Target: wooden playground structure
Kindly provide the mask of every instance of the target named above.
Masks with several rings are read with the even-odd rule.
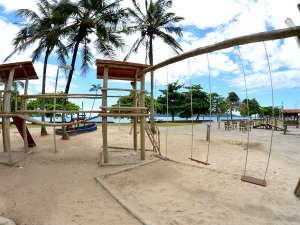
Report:
[[[107,117],[133,117],[133,150],[138,151],[138,140],[137,135],[138,117],[140,121],[140,159],[145,161],[145,132],[146,132],[153,146],[153,150],[160,153],[160,144],[155,138],[145,119],[149,115],[144,111],[148,110],[145,106],[145,74],[139,74],[140,71],[149,67],[149,65],[107,60],[96,60],[97,72],[97,78],[103,80],[102,94],[93,95],[89,94],[80,94],[28,95],[28,83],[30,79],[39,79],[31,62],[23,62],[6,64],[0,65],[0,75],[2,80],[5,80],[5,89],[0,92],[3,104],[3,106],[0,110],[0,116],[2,119],[2,125],[3,147],[6,160],[0,162],[8,165],[12,165],[31,152],[27,148],[37,146],[26,126],[26,120],[34,123],[48,126],[68,126],[79,123],[83,120],[72,121],[69,123],[50,123],[39,121],[29,117],[29,113],[70,113],[74,114],[83,113],[98,113],[98,115],[82,121],[89,121],[98,117],[102,117],[103,159],[103,164],[109,164],[109,158],[107,128]],[[99,110],[87,111],[43,110],[27,110],[27,99],[31,98],[39,98],[43,99],[48,98],[77,98],[102,99],[102,105]],[[119,91],[133,92],[133,107],[111,107],[107,106],[107,99],[110,97],[118,97],[108,95],[107,92],[112,90]],[[10,135],[10,118],[12,118],[24,140],[24,153],[21,157],[11,150]],[[108,79],[121,80],[125,80],[132,83],[133,89],[108,88]],[[19,95],[12,90],[12,84],[14,80],[26,80],[24,95]],[[11,112],[11,95],[15,94],[15,111]],[[19,110],[17,104],[20,97],[21,106]],[[140,81],[140,89],[136,86]],[[156,126],[156,132],[159,132]],[[2,92],[4,94],[2,99]]]

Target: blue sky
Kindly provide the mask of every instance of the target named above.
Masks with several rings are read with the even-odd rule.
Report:
[[[208,1],[190,0],[185,1],[179,0],[173,0],[173,6],[172,11],[186,19],[180,24],[184,29],[184,37],[178,40],[185,52],[199,47],[208,45],[239,36],[276,29],[286,28],[285,19],[289,16],[296,25],[300,25],[300,14],[297,8],[298,0],[290,0],[286,1],[278,0],[212,0]],[[300,108],[300,50],[297,46],[294,37],[282,40],[265,42],[268,51],[273,81],[275,106],[281,106],[282,100],[286,109]],[[212,92],[216,92],[226,98],[230,91],[236,92],[242,100],[246,98],[244,80],[237,47],[209,54]],[[270,78],[263,42],[240,46],[245,66],[246,79],[248,87],[249,99],[256,98],[263,107],[272,105]],[[20,28],[12,23],[21,19],[15,18],[15,10],[22,8],[36,9],[35,0],[22,1],[18,0],[0,0],[0,7],[0,59],[0,63],[14,50],[11,41]],[[186,60],[156,71],[156,96],[160,95],[159,89],[166,89],[167,77],[167,70],[169,83],[177,80],[189,86],[189,68]],[[96,66],[91,67],[88,76],[80,76],[80,56],[78,56],[73,80],[71,84],[70,93],[89,93],[92,84],[102,84],[102,80],[96,80]],[[205,55],[189,58],[192,84],[201,84],[205,91],[209,93],[207,57]],[[154,45],[154,60],[155,64],[174,56],[174,53],[159,40],[155,38]],[[54,88],[57,65],[55,56],[51,56],[49,61],[47,75],[47,92],[54,92]],[[40,79],[30,82],[29,94],[41,93],[41,82],[43,63],[43,57],[34,65]],[[33,47],[26,52],[12,57],[9,62],[29,61]],[[141,48],[138,54],[131,56],[129,62],[145,63],[145,50]],[[109,81],[109,87],[130,88],[129,82]],[[62,70],[60,76],[58,90],[64,91],[66,80]],[[124,36],[129,49],[139,35]],[[92,100],[84,100],[83,106],[86,111],[91,108]],[[146,89],[150,91],[150,74],[147,75]],[[123,0],[124,7],[131,6],[131,1]],[[119,60],[123,60],[126,53],[119,52]],[[111,91],[109,95],[119,95],[124,93]],[[97,100],[94,109],[100,107],[101,101]],[[113,98],[107,103],[112,104],[116,103],[117,99]],[[95,59],[101,59],[101,55],[95,55]],[[82,100],[75,102],[81,106]],[[144,0],[136,2],[143,4]]]

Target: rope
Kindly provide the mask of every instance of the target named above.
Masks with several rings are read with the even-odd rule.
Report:
[[[189,71],[190,85],[190,90],[191,106],[191,113],[192,129],[192,135],[191,150],[191,158],[193,158],[193,154],[192,156],[193,150],[194,135],[193,124],[193,100],[192,96],[193,98],[192,91],[191,79],[190,70],[190,63],[188,58],[188,67]]]
[[[264,40],[263,42],[265,51],[268,63],[269,72],[270,76],[271,87],[272,91],[272,114],[273,120],[275,119],[274,108],[274,101],[273,86],[271,70],[270,65],[269,59],[266,47]],[[271,136],[270,147],[268,159],[267,165],[264,177],[264,181],[265,180],[269,164],[272,148],[273,136],[273,126],[272,127],[272,131]],[[272,120],[272,125],[273,125],[273,121]]]
[[[246,158],[245,166],[244,171],[244,176],[246,176],[246,172],[248,156],[249,148],[249,126],[250,122],[249,117],[249,108],[248,93],[246,79],[244,67],[243,61],[240,50],[240,48],[238,45],[239,54],[243,70],[245,85],[247,101],[247,107],[248,121],[247,130],[248,132],[247,137]]]
[[[167,123],[166,138],[166,156],[167,158],[168,143],[168,113],[169,115],[168,110],[168,88],[169,90],[168,85],[168,75],[169,77],[168,72],[168,67],[166,67],[167,69]]]
[[[212,106],[211,101],[212,103],[211,96],[211,81],[210,77],[211,79],[210,67],[208,53],[207,54],[208,69],[209,75],[209,79],[210,95],[210,127],[211,125],[211,104]],[[209,141],[208,146],[207,157],[206,164],[208,161],[209,154],[210,148],[210,135],[209,137]]]

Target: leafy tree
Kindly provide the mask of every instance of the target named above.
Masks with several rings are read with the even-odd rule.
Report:
[[[17,24],[21,25],[21,29],[13,40],[13,44],[15,48],[13,52],[5,59],[5,61],[9,58],[16,53],[22,53],[29,47],[35,43],[38,42],[37,48],[33,52],[31,57],[33,62],[39,59],[45,52],[43,73],[42,88],[42,94],[45,94],[46,84],[46,75],[48,59],[53,50],[56,48],[56,53],[59,64],[65,64],[65,56],[67,56],[67,51],[64,45],[59,38],[61,33],[61,22],[54,16],[53,11],[53,5],[47,0],[38,0],[36,4],[37,4],[38,8],[38,13],[32,10],[28,9],[21,9],[17,11],[17,16],[24,18],[29,22],[24,23],[22,22],[17,22]],[[47,134],[46,127],[42,124],[41,131],[41,135]],[[41,109],[44,109],[45,105],[44,98],[41,103]],[[42,115],[42,121],[46,121],[44,115]],[[52,0],[53,3],[57,3],[57,0]]]
[[[261,107],[259,113],[258,112],[259,117],[272,117],[273,115],[272,106],[267,106],[269,107]],[[280,112],[281,110],[279,106],[275,106],[277,107],[274,107],[274,115],[275,117],[280,115]]]
[[[157,99],[157,102],[162,105],[157,109],[158,113],[167,113],[167,91],[168,91],[168,111],[170,115],[171,113],[172,119],[173,122],[174,120],[175,115],[181,112],[182,108],[183,107],[181,107],[184,101],[185,96],[184,94],[179,92],[180,89],[184,87],[184,85],[181,85],[177,83],[180,81],[176,80],[178,81],[168,84],[168,90],[160,90],[158,91],[162,92],[162,96],[161,94]]]
[[[260,112],[260,108],[261,108],[259,104],[255,98],[252,99],[249,99],[248,101],[249,111],[249,115],[251,119],[252,115],[254,115],[258,114]],[[244,99],[240,105],[239,110],[240,111],[240,115],[243,117],[247,117],[248,116],[247,103],[247,99]]]
[[[73,74],[75,67],[75,63],[79,49],[81,48],[81,56],[82,62],[81,69],[83,75],[86,75],[93,61],[93,56],[89,45],[92,41],[91,37],[95,37],[94,46],[98,53],[105,57],[114,58],[115,56],[114,48],[123,50],[124,46],[125,46],[123,40],[116,34],[117,28],[122,28],[125,24],[127,15],[124,9],[120,8],[119,1],[111,2],[108,0],[81,0],[74,2],[70,0],[61,0],[57,6],[55,11],[57,16],[64,19],[67,25],[63,29],[68,38],[67,49],[72,51],[72,55],[73,55],[71,64],[72,68],[69,74],[65,90],[65,94],[68,94]],[[68,139],[68,135],[63,127],[63,139]]]
[[[231,119],[232,121],[232,115],[233,111],[238,109],[240,102],[240,100],[238,96],[235,92],[232,92],[228,93],[228,96],[226,100],[228,104],[228,108],[230,111]]]
[[[98,90],[100,90],[102,88],[100,84],[95,85],[94,83],[92,86],[93,87],[89,89],[89,92],[91,92],[95,91],[97,95]],[[94,106],[95,100],[96,99],[94,99],[91,111],[92,111]]]
[[[213,93],[211,94],[212,108],[212,113],[217,115],[218,127],[220,130],[220,115],[226,112],[227,112],[228,108],[227,107],[227,103],[228,102],[224,101],[224,97],[222,97],[218,94],[217,93]]]
[[[126,61],[129,57],[131,53],[137,53],[138,49],[142,44],[146,49],[146,63],[149,60],[151,67],[153,64],[153,42],[156,37],[162,40],[165,44],[169,46],[178,54],[178,50],[183,51],[180,45],[175,39],[172,35],[173,33],[179,37],[183,36],[182,28],[173,25],[185,19],[174,14],[176,13],[168,12],[166,11],[172,7],[172,0],[157,0],[156,2],[150,1],[145,0],[145,13],[143,11],[138,3],[136,3],[136,0],[132,0],[133,8],[128,8],[129,15],[131,19],[131,25],[126,29],[127,34],[140,33],[140,36],[135,42],[126,56],[124,60]],[[154,98],[153,94],[154,80],[154,74],[155,73],[151,72],[151,105],[150,110],[151,120],[154,121]]]
[[[40,110],[41,108],[41,99],[37,99],[35,100],[28,100],[27,107],[28,110]],[[50,99],[45,99],[45,109],[48,110],[54,110],[54,98],[52,99],[48,98]],[[80,107],[76,105],[76,104],[69,101],[67,101],[66,104],[66,110],[72,110],[76,111],[80,110]],[[56,98],[56,110],[63,110],[63,99]],[[50,122],[52,122],[53,117],[53,113],[47,113],[44,115],[48,118],[50,118]],[[56,114],[56,117],[62,117],[62,115],[60,114]],[[60,92],[61,95],[64,92]],[[46,93],[49,94],[54,94],[52,93]],[[68,115],[71,115],[69,112]],[[40,115],[39,113],[38,115]]]
[[[207,93],[203,92],[202,89],[201,85],[192,85],[191,89],[192,91],[193,114],[197,116],[195,121],[198,121],[201,114],[205,114],[209,112],[210,105],[209,100]],[[190,91],[188,92],[184,92],[184,103],[181,105],[180,110],[179,117],[184,118],[190,118],[191,116],[191,96]],[[184,87],[189,90],[190,90],[190,87]]]

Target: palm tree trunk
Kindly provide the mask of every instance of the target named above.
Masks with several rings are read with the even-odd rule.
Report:
[[[68,94],[72,78],[73,73],[74,71],[75,63],[79,47],[80,41],[76,41],[78,42],[75,45],[73,54],[72,63],[71,62],[72,69],[70,71],[67,82],[65,90],[65,94]],[[69,136],[66,131],[65,126],[62,126],[62,139],[66,139],[65,140],[69,139]],[[67,99],[64,99],[63,102],[63,110],[65,110],[66,104]],[[65,114],[62,114],[62,121],[64,124],[65,120]]]
[[[155,128],[153,127],[154,121],[154,87],[154,73],[155,72],[151,71],[151,94],[150,107],[150,111],[151,129],[153,134],[155,132]],[[153,66],[153,39],[151,35],[150,36],[150,42],[149,57],[150,65]]]
[[[43,73],[42,86],[42,94],[45,94],[46,78],[47,63],[49,55],[50,55],[50,51],[48,46],[46,52],[46,53],[44,61]],[[42,125],[41,128],[41,133],[42,137],[44,135],[48,135],[45,125]],[[45,108],[45,99],[43,98],[41,102],[41,110],[44,110]],[[45,114],[42,114],[41,118],[42,122],[45,122]]]

